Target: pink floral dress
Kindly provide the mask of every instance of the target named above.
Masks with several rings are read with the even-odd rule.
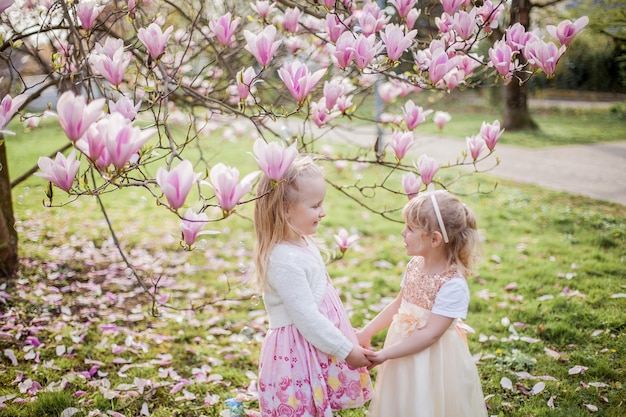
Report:
[[[366,368],[352,368],[343,360],[318,350],[304,338],[296,326],[292,324],[286,326],[270,329],[266,335],[260,356],[258,390],[262,417],[333,417],[333,411],[349,408],[359,408],[372,398],[372,385],[369,373]],[[358,345],[358,341],[338,295],[328,278],[325,295],[319,309],[354,345]]]

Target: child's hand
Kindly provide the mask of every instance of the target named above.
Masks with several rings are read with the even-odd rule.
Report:
[[[362,330],[359,330],[355,332],[360,346],[366,349],[370,349],[371,347],[371,337],[365,334]]]
[[[375,352],[364,349],[359,346],[354,346],[351,352],[346,358],[346,362],[353,368],[370,367],[371,363],[366,354],[370,354]]]
[[[381,364],[388,359],[384,356],[384,351],[382,350],[376,352],[369,350],[370,351],[366,351],[366,355],[367,359],[372,363],[369,367],[368,365],[368,370],[370,370],[376,366],[380,365]]]

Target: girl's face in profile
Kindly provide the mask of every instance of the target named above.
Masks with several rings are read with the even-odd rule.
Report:
[[[312,235],[316,233],[319,222],[326,214],[322,206],[326,192],[326,184],[324,178],[319,175],[310,177],[301,178],[299,183],[300,193],[299,202],[291,206],[287,210],[287,216],[293,227],[303,235]]]
[[[426,256],[432,248],[431,241],[431,233],[428,232],[420,228],[412,228],[406,225],[401,234],[403,236],[405,243],[407,255],[412,256]]]

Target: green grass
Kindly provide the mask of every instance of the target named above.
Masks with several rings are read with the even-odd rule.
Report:
[[[226,398],[239,395],[249,410],[259,409],[248,389],[254,380],[261,341],[267,324],[263,306],[249,284],[253,238],[249,204],[227,220],[208,226],[223,233],[204,237],[190,253],[180,250],[178,218],[154,204],[139,188],[104,195],[105,205],[130,261],[147,284],[160,283],[159,295],[168,303],[152,317],[150,300],[136,285],[118,256],[95,200],[84,197],[61,207],[43,208],[45,181],[34,177],[15,188],[13,198],[20,245],[21,267],[17,279],[0,285],[9,295],[6,304],[0,304],[1,322],[0,398],[6,398],[0,416],[57,416],[70,406],[78,409],[77,417],[115,411],[127,416],[138,416],[145,404],[152,416],[219,416]],[[468,338],[472,353],[480,357],[478,367],[491,416],[621,416],[625,414],[626,346],[626,255],[626,207],[496,179],[483,175],[462,180],[455,188],[476,213],[484,240],[480,275],[470,280],[472,299],[467,321],[477,332]],[[397,292],[406,257],[399,233],[402,227],[341,198],[335,190],[329,189],[325,218],[318,234],[333,251],[332,235],[341,226],[362,234],[357,246],[329,265],[329,270],[355,326],[362,326]],[[64,143],[57,130],[45,128],[7,139],[11,172],[14,177],[34,163],[43,150],[47,153]],[[401,207],[405,197],[379,192],[366,201],[376,207]],[[223,147],[219,157],[247,172],[253,168],[241,159],[241,151]],[[354,181],[353,172],[335,173],[328,169],[329,179],[346,185]],[[569,124],[566,112],[546,116],[546,124]],[[588,130],[603,133],[602,118],[588,118]],[[364,172],[362,182],[380,178],[380,171],[372,167]],[[344,417],[363,417],[364,408],[337,413]],[[497,184],[495,193],[474,194],[478,180],[486,190]],[[466,126],[479,126],[483,115],[467,116]],[[546,388],[534,396],[526,391],[542,381]],[[39,383],[43,389],[28,392],[26,380]],[[596,141],[615,140],[609,128]],[[55,203],[65,203],[63,192],[56,190]],[[512,380],[512,391],[502,386],[503,377]],[[100,368],[92,377],[84,376],[95,364]],[[373,341],[379,347],[383,342],[382,332]],[[36,337],[41,345],[31,346],[29,337]],[[7,351],[14,353],[18,365],[13,365]],[[388,180],[397,187],[399,174]]]

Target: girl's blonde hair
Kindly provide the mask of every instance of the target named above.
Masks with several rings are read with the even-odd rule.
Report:
[[[449,265],[456,264],[457,269],[466,277],[472,275],[480,257],[480,240],[475,216],[471,210],[454,195],[444,191],[438,191],[433,194],[429,193],[420,194],[408,202],[403,209],[403,217],[409,229],[421,229],[429,233],[437,231],[443,234],[436,215],[436,209],[431,199],[432,194],[436,199],[437,205],[449,240],[445,245]]]
[[[308,178],[315,175],[323,176],[322,169],[310,156],[299,155],[286,172],[281,180],[275,182],[263,175],[257,187],[257,197],[254,208],[254,227],[256,235],[256,241],[254,249],[255,275],[256,284],[262,291],[267,281],[267,267],[271,250],[274,245],[280,242],[290,235],[299,233],[290,223],[286,217],[286,211],[288,207],[301,201],[302,195],[307,191],[300,188],[300,179],[304,177]]]

